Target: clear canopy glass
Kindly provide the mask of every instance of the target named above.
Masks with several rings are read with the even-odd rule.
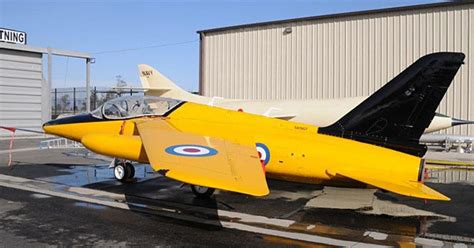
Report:
[[[143,116],[160,116],[165,114],[171,110],[178,105],[181,101],[173,99],[159,97],[149,96],[127,96],[118,98],[108,101],[100,108],[100,112],[96,110],[91,113],[96,117],[100,113],[103,118],[110,119],[125,119]]]

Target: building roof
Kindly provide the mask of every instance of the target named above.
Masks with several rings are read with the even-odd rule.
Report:
[[[55,55],[71,57],[86,59],[91,59],[92,57],[90,54],[86,53],[73,51],[63,50],[51,48],[38,47],[26,45],[13,44],[0,42],[0,49],[5,49],[30,52],[46,54],[50,48],[51,54]]]
[[[196,32],[200,34],[218,32],[251,27],[258,27],[279,24],[283,24],[297,22],[318,20],[335,18],[346,17],[350,17],[371,14],[386,13],[400,11],[414,10],[418,10],[436,7],[454,6],[473,3],[472,1],[453,1],[449,2],[444,2],[425,4],[407,6],[387,8],[369,10],[350,12],[322,15],[280,20],[264,22],[246,24],[223,27],[201,30]]]

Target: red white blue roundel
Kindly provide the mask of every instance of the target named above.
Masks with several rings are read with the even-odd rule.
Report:
[[[269,163],[270,159],[270,152],[268,148],[265,144],[261,143],[256,143],[256,145],[257,151],[261,161],[265,166]]]
[[[177,145],[171,146],[165,149],[166,152],[173,155],[182,156],[197,157],[212,156],[218,154],[217,150],[214,149],[210,147],[198,145],[187,144],[185,145]]]

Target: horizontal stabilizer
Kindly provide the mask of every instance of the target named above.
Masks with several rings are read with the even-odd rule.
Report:
[[[368,173],[361,173],[353,171],[341,169],[334,170],[336,171],[331,170],[330,174],[342,176],[357,181],[385,190],[402,195],[419,198],[425,199],[436,200],[449,201],[449,198],[425,185],[421,182],[411,181],[399,181],[393,180],[388,174],[386,177],[379,179],[372,178],[364,175]]]
[[[452,118],[452,126],[465,125],[474,124],[474,121],[465,120],[454,118]]]

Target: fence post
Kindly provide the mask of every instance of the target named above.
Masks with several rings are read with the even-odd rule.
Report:
[[[52,59],[53,61],[52,54],[52,50],[49,46],[47,49],[48,56],[47,54],[48,66],[48,74],[47,83],[46,88],[47,86],[47,92],[50,92],[52,88],[52,80],[53,82],[52,75]],[[42,117],[44,118],[43,121],[51,120],[52,116],[51,100],[49,96],[48,98],[49,98],[46,103],[43,104],[45,105],[42,105],[46,108],[42,110]]]
[[[73,114],[76,114],[76,89],[77,88],[73,87]]]
[[[54,112],[57,117],[57,88],[54,89],[54,95],[55,93],[54,98],[55,96],[54,101]]]
[[[93,106],[94,111],[97,107],[96,104],[97,106],[97,90],[95,85],[93,91],[94,96],[93,99],[94,101],[92,102]]]
[[[131,88],[130,90],[130,96],[134,95],[133,94],[133,92]]]
[[[90,94],[90,68],[91,60],[92,59],[88,58],[86,60],[86,112],[90,112],[91,111]]]

